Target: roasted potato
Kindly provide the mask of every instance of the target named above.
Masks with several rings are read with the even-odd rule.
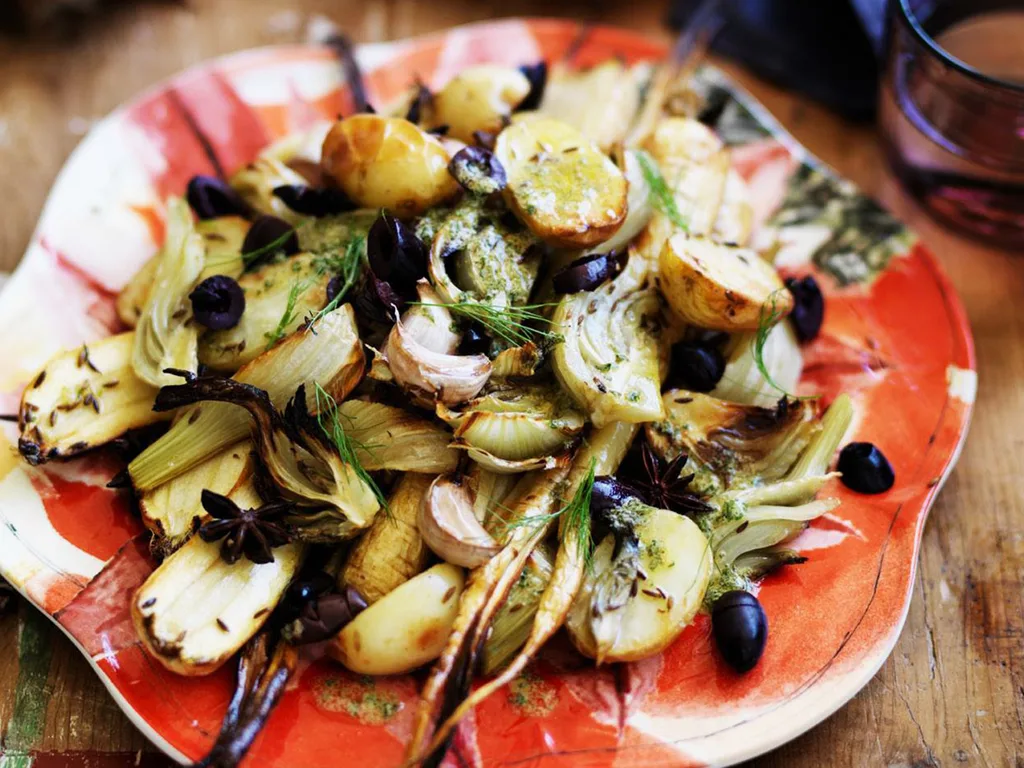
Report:
[[[448,136],[466,143],[473,143],[475,131],[483,131],[496,134],[504,127],[512,111],[529,93],[530,83],[522,72],[514,68],[491,64],[467,67],[456,75],[434,95],[429,126],[434,127],[448,125]]]
[[[447,169],[450,157],[438,139],[404,119],[368,114],[357,114],[338,121],[328,134],[324,142],[322,163],[325,169],[352,200],[362,207],[386,208],[397,216],[406,217],[415,216],[457,194],[460,188]]]
[[[444,648],[457,613],[459,601],[464,585],[464,574],[462,569],[446,562],[431,568],[403,584],[356,616],[329,644],[328,653],[349,669],[359,674],[382,675],[399,674],[410,671],[436,658]]]
[[[571,640],[581,653],[602,663],[640,660],[652,656],[667,647],[677,638],[699,609],[711,578],[713,562],[711,548],[700,528],[691,519],[663,509],[648,508],[637,528],[641,549],[640,565],[646,577],[621,609],[596,617],[591,609],[594,592],[601,575],[611,567],[615,542],[610,534],[595,549],[591,566],[569,614],[567,626]]]
[[[769,320],[775,322],[789,313],[793,304],[793,298],[774,269],[753,250],[717,243],[706,237],[694,237],[680,233],[673,236],[662,249],[659,259],[661,291],[674,311],[689,323],[701,328],[731,332],[756,329]]]
[[[499,134],[494,151],[507,172],[508,184],[504,193],[507,202],[535,235],[556,246],[568,248],[585,248],[609,239],[623,223],[627,209],[627,183],[621,171],[592,141],[570,125],[554,119],[534,117],[515,122]]]

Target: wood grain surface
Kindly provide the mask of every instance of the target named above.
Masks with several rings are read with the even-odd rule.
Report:
[[[818,107],[725,64],[725,68],[756,95],[805,146],[913,226],[931,246],[953,278],[968,309],[977,344],[979,363],[979,404],[964,455],[928,520],[910,615],[894,653],[871,683],[843,709],[811,732],[754,763],[759,766],[1024,766],[1024,343],[1024,258],[976,246],[933,223],[902,193],[885,164],[874,128],[851,126]],[[141,89],[195,62],[236,49],[302,40],[311,17],[328,16],[359,41],[391,39],[496,16],[551,14],[554,3],[471,0],[293,0],[286,5],[268,0],[194,0],[187,3],[126,5],[86,23],[73,41],[55,42],[0,41],[0,269],[13,269],[24,250],[48,190],[64,160],[92,122]],[[0,621],[0,767],[167,765],[123,717],[78,651],[40,614],[23,604]],[[621,6],[606,2],[562,2],[558,14],[630,27],[663,37],[664,2],[636,0]],[[44,754],[32,763],[27,751]]]

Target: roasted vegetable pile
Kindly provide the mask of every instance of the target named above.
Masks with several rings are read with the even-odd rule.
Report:
[[[420,83],[389,109],[360,112],[273,145],[228,180],[197,176],[167,207],[166,242],[117,300],[126,332],[55,356],[26,388],[19,413],[21,454],[32,464],[71,457],[141,430],[162,432],[129,463],[116,484],[135,495],[161,564],[131,599],[136,630],[151,656],[178,675],[208,675],[244,649],[237,693],[210,765],[239,760],[295,666],[295,647],[312,644],[359,675],[392,675],[430,665],[408,750],[410,764],[439,759],[456,724],[474,705],[514,679],[552,636],[563,629],[581,654],[600,664],[644,659],[670,646],[699,612],[711,613],[723,661],[742,672],[757,664],[769,628],[753,586],[767,572],[804,561],[787,543],[839,502],[818,498],[854,413],[845,395],[828,404],[794,395],[801,369],[801,345],[817,335],[825,306],[812,276],[784,284],[766,251],[751,246],[755,210],[721,140],[696,118],[666,106],[665,82],[652,68],[611,61],[587,71],[542,65],[469,67],[434,92]],[[844,455],[862,490],[886,490],[881,453],[859,448]],[[470,695],[474,674],[487,681]]]

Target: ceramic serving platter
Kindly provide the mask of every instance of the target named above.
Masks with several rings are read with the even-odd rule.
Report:
[[[787,274],[815,274],[827,294],[828,308],[823,334],[807,348],[801,394],[820,394],[825,404],[843,390],[853,395],[857,416],[848,438],[870,440],[881,446],[896,468],[897,485],[883,496],[861,497],[837,484],[825,490],[843,505],[815,523],[793,544],[809,561],[765,579],[759,590],[771,627],[765,658],[753,672],[738,677],[713,652],[707,617],[700,617],[666,653],[639,663],[596,669],[556,640],[506,693],[492,697],[462,726],[448,759],[451,765],[727,765],[768,751],[814,726],[850,699],[873,676],[893,648],[905,620],[925,518],[964,441],[976,388],[972,342],[962,306],[930,252],[894,219],[810,157],[756,103],[708,67],[699,79],[727,102],[716,128],[733,148],[733,161],[754,192],[758,225],[776,228],[784,244],[778,262]],[[23,261],[0,297],[0,412],[15,413],[21,391],[49,356],[118,331],[114,294],[156,249],[163,236],[163,201],[197,173],[234,172],[274,138],[352,110],[336,59],[319,47],[282,47],[241,53],[200,65],[140,96],[99,123],[79,146],[58,178]],[[202,756],[214,738],[232,686],[232,669],[205,678],[179,679],[144,654],[128,620],[129,595],[153,568],[144,532],[123,498],[103,485],[120,467],[116,456],[100,451],[71,462],[31,468],[17,459],[15,426],[6,424],[2,436],[11,446],[0,453],[0,572],[72,638],[132,721],[161,749],[182,762]],[[415,675],[373,680],[354,676],[324,660],[306,659],[246,763],[253,766],[395,765],[400,762],[420,681]],[[562,21],[514,20],[457,28],[444,34],[359,49],[372,103],[386,103],[418,77],[436,86],[467,65],[488,61],[510,64],[559,59],[580,38],[574,62],[583,67],[616,55],[630,61],[662,59],[664,47],[630,31],[596,27],[581,37],[579,25]]]

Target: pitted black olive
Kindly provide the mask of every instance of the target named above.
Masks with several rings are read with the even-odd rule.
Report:
[[[843,474],[841,478],[844,485],[859,493],[870,494],[884,493],[893,487],[895,480],[895,473],[890,463],[883,453],[874,445],[868,442],[854,442],[845,446],[840,453],[836,469]]]
[[[427,248],[415,233],[413,229],[386,211],[382,211],[368,232],[367,241],[367,253],[370,266],[374,274],[379,280],[387,282],[395,291],[405,296],[412,296],[415,292],[416,282],[426,275],[427,261]]]
[[[197,175],[190,180],[187,186],[186,199],[198,218],[203,220],[235,215],[246,217],[250,215],[251,208],[238,193],[226,182],[220,178],[203,175]]]
[[[519,69],[530,83],[530,89],[527,95],[517,107],[517,111],[524,110],[536,110],[540,105],[545,91],[548,74],[548,66],[543,60],[533,64],[520,66]]]
[[[637,491],[627,484],[610,475],[595,476],[591,494],[590,509],[593,516],[600,518],[607,518],[608,514],[622,506],[631,499],[639,498]]]
[[[243,242],[242,249],[243,260],[250,266],[257,264],[279,252],[289,255],[299,252],[300,248],[295,229],[287,222],[274,216],[262,215],[253,222]]]
[[[716,600],[712,609],[712,629],[716,645],[724,660],[737,672],[744,673],[754,668],[761,657],[767,640],[768,624],[766,615],[760,603],[754,595],[742,590],[735,590],[724,594]]]
[[[304,215],[319,217],[334,215],[353,210],[357,207],[340,189],[328,187],[314,187],[302,185],[284,185],[274,188],[273,193],[278,198],[291,210]]]
[[[483,147],[475,146],[468,146],[457,152],[448,165],[449,171],[464,189],[474,194],[487,195],[501,191],[507,184],[507,176],[504,168],[491,151]]]
[[[483,327],[475,323],[468,326],[463,333],[458,351],[460,355],[467,355],[482,354],[486,353],[491,344],[491,340]]]
[[[238,283],[230,277],[223,275],[215,275],[205,279],[194,288],[189,296],[195,320],[202,325],[213,330],[229,329],[237,325],[245,309],[245,295]]]
[[[813,276],[809,275],[801,279],[790,278],[785,281],[786,286],[794,298],[794,305],[789,317],[797,336],[800,341],[807,342],[812,340],[818,336],[823,322],[825,307],[824,297],[817,282]]]
[[[726,361],[721,351],[716,347],[685,343],[681,343],[672,348],[671,359],[670,381],[674,384],[695,392],[711,392],[721,379],[725,371]]]
[[[594,254],[581,257],[556,273],[553,278],[553,287],[558,294],[569,294],[594,290],[606,281],[614,277],[621,269],[621,261],[617,255],[613,252],[606,254]]]

